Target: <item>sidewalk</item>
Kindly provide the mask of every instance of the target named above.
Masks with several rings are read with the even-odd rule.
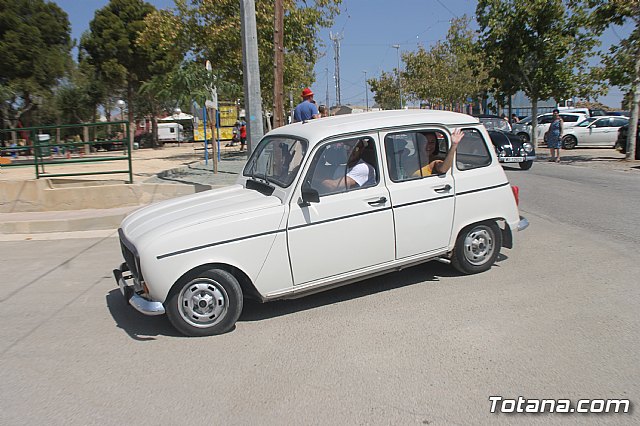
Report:
[[[0,221],[0,240],[31,239],[44,234],[57,233],[92,236],[105,232],[112,233],[127,214],[141,206],[155,201],[233,184],[246,163],[246,153],[240,153],[237,147],[222,147],[217,174],[213,172],[213,162],[211,158],[205,161],[202,144],[188,144],[177,146],[167,146],[157,149],[142,149],[133,152],[132,163],[134,182],[130,184],[125,183],[128,179],[128,174],[107,174],[52,178],[36,180],[34,166],[3,168],[0,172]],[[106,171],[127,168],[110,162],[90,162],[46,166],[46,171],[52,173],[74,173],[88,171]],[[62,206],[48,211],[42,205]],[[21,201],[11,201],[12,194],[17,194]],[[38,204],[39,208],[29,208]],[[104,152],[91,155],[104,155]]]

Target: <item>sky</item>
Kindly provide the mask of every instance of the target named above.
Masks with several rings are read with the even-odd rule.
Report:
[[[389,72],[398,66],[398,53],[415,51],[420,44],[427,49],[437,41],[445,39],[451,19],[465,15],[474,16],[477,0],[343,0],[340,14],[335,20],[334,27],[322,30],[316,35],[321,56],[315,67],[316,81],[310,84],[318,104],[325,104],[328,95],[330,105],[335,105],[336,93],[334,80],[335,70],[334,49],[331,34],[340,36],[340,75],[342,104],[365,105],[367,100],[365,96],[365,78],[379,77],[383,71]],[[82,33],[87,30],[96,10],[105,6],[109,0],[50,0],[59,5],[69,16],[73,38],[79,39]],[[606,31],[602,39],[602,47],[617,43],[631,32],[631,24]],[[619,88],[611,88],[608,95],[599,97],[599,101],[614,109],[619,109],[623,94]],[[173,0],[146,0],[159,9],[171,8],[174,4]],[[368,92],[369,106],[373,105],[373,94]],[[298,100],[298,94],[294,94],[294,101]],[[399,48],[391,47],[398,44]]]

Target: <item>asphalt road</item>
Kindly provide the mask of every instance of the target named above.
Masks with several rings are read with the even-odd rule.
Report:
[[[122,261],[116,237],[3,242],[0,260],[0,425],[187,424],[639,424],[638,409],[629,414],[489,414],[490,396],[537,398],[628,398],[640,405],[640,340],[639,291],[640,257],[634,250],[640,238],[632,218],[638,214],[640,176],[538,162],[529,172],[508,171],[509,179],[522,187],[521,209],[532,225],[517,237],[515,249],[505,251],[491,271],[476,276],[461,276],[448,266],[434,262],[302,299],[264,304],[248,303],[234,331],[212,338],[187,338],[177,335],[164,317],[143,317],[124,304],[110,272]]]

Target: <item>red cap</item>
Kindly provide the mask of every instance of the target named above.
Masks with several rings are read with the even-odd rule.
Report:
[[[302,98],[307,98],[305,97],[313,96],[314,94],[311,90],[310,88],[304,88],[302,91]]]

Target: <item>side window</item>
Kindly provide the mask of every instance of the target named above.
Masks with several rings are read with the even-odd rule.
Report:
[[[433,162],[439,160],[443,160],[447,152],[447,140],[443,132],[437,131],[431,131],[424,130],[390,134],[385,137],[385,150],[388,167],[389,175],[392,181],[397,182],[401,182],[429,176],[434,174],[432,170]]]
[[[605,118],[603,119],[597,120],[596,124],[595,122],[595,127],[599,128],[606,127],[610,127],[611,121],[610,119]]]
[[[578,122],[580,116],[576,115],[572,115],[567,114],[563,115],[560,115],[563,121],[566,122]]]
[[[310,168],[303,183],[318,191],[320,196],[324,196],[378,185],[379,179],[378,166],[376,158],[375,141],[369,137],[360,137],[328,143],[318,149],[315,154]]]
[[[488,166],[492,160],[485,141],[480,132],[476,129],[463,129],[464,135],[458,146],[456,154],[456,165],[459,170],[468,170]]]
[[[548,124],[552,122],[553,116],[551,115],[544,115],[539,118],[538,124]]]
[[[611,119],[612,123],[611,125],[614,127],[620,127],[625,125],[628,124],[628,121],[624,119],[618,118],[613,118]]]

